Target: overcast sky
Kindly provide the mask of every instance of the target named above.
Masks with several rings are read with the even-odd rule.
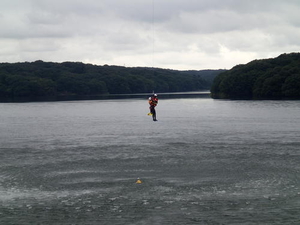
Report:
[[[57,62],[70,61],[89,63],[100,65],[118,65],[130,67],[143,66],[184,70],[219,69],[229,69],[238,64],[244,64],[255,59],[272,58],[284,53],[299,52],[300,48],[300,0],[295,0],[0,0],[0,62],[19,62],[40,60]]]

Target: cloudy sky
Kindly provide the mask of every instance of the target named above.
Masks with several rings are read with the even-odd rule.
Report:
[[[300,52],[300,0],[295,0],[0,0],[0,62],[19,62],[40,60],[57,62],[72,61],[101,65],[105,64],[131,67],[140,66],[155,67],[184,70],[219,69],[229,69],[238,64],[243,64],[256,59],[277,57],[281,53]]]

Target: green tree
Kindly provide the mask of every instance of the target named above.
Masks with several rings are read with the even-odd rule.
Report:
[[[284,54],[274,59],[256,60],[244,65],[239,65],[218,75],[215,79],[211,88],[211,93],[213,98],[262,98],[266,99],[271,98],[282,98],[287,97],[294,98],[299,97],[300,88],[299,90],[298,80],[300,75],[300,67],[299,63],[300,59],[300,53],[294,53],[290,54]]]
[[[298,98],[300,97],[300,74],[293,74],[287,78],[282,86],[282,92],[285,97]]]

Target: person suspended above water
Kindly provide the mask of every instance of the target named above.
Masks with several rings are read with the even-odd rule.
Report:
[[[153,94],[153,96],[148,98],[149,102],[149,106],[150,104],[149,110],[150,108],[150,113],[147,115],[152,115],[153,121],[157,121],[156,116],[156,112],[155,107],[157,106],[158,102],[157,94]]]

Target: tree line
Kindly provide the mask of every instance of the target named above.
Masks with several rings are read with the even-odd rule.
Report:
[[[183,71],[166,69],[137,67],[130,68],[118,66],[110,66],[106,65],[102,66],[80,63],[82,62],[69,62],[57,63],[38,60],[34,62],[12,63],[0,63],[0,97],[4,97],[11,98],[15,97],[56,96],[65,96],[72,95],[87,96],[107,94],[119,94],[148,93],[153,91],[158,92],[178,92],[204,90],[208,90],[212,83],[213,78],[219,74],[222,70]]]
[[[300,99],[300,53],[291,53],[289,54],[282,54],[276,58],[256,60],[244,65],[238,65],[227,71],[221,73],[215,78],[211,88],[211,96],[214,98],[241,99]]]

